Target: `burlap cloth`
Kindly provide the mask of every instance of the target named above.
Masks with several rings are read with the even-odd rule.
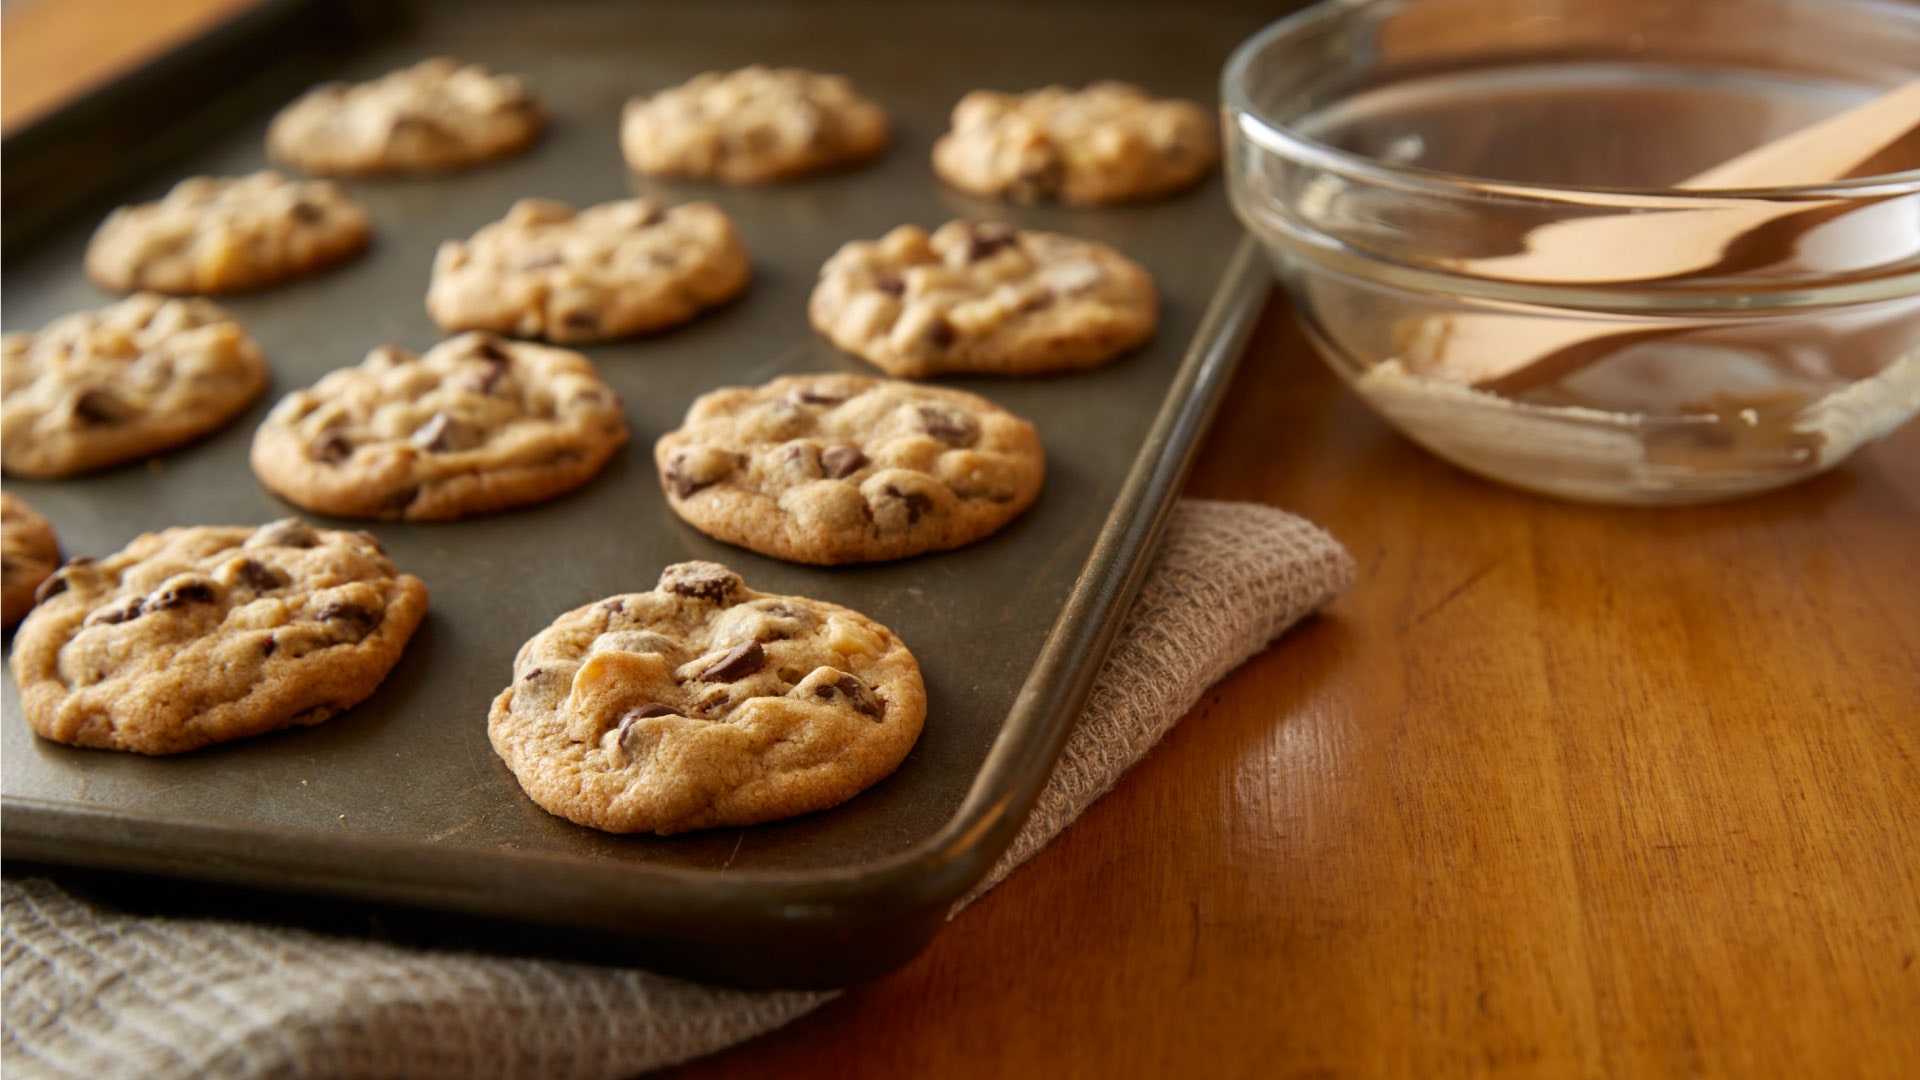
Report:
[[[3,885],[4,1032],[0,1060],[10,1080],[44,1077],[99,1078],[281,1077],[616,1078],[695,1058],[774,1029],[832,999],[832,993],[739,991],[706,987],[646,972],[553,961],[424,950],[284,928],[214,920],[131,916],[78,899],[48,880],[26,878]],[[1045,792],[1006,856],[961,906],[997,883],[1073,821],[1190,710],[1206,689],[1297,621],[1329,602],[1351,583],[1354,563],[1336,541],[1310,524],[1269,507],[1189,500],[1177,507],[1150,574]]]

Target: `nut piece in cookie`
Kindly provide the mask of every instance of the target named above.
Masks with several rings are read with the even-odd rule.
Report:
[[[762,183],[852,166],[876,158],[887,145],[890,124],[883,108],[857,93],[846,77],[756,65],[732,72],[703,74],[679,86],[628,101],[623,117],[620,142],[629,168],[640,175],[710,179],[732,184]]]
[[[313,386],[282,398],[258,430],[251,451],[252,468],[266,488],[305,509],[340,516],[416,520],[443,520],[508,509],[548,499],[585,484],[628,439],[621,403],[585,357],[575,352],[474,333],[448,339],[421,355],[391,345],[373,349],[359,366],[333,371]]]
[[[925,692],[917,660],[889,629],[854,611],[810,598],[758,594],[722,564],[692,561],[667,567],[653,591],[617,596],[563,614],[519,650],[511,683],[493,702],[487,726],[492,745],[532,799],[549,812],[585,826],[618,833],[669,833],[764,822],[839,805],[894,771],[917,740],[926,714]]]
[[[1055,233],[1018,230],[1002,223],[953,221],[930,234],[915,225],[896,228],[877,241],[850,241],[825,263],[808,305],[812,326],[838,346],[897,376],[919,377],[945,373],[1027,375],[1096,367],[1147,341],[1157,328],[1158,300],[1153,280],[1143,268],[1110,247]]]
[[[0,492],[0,625],[11,627],[20,621],[34,605],[36,590],[52,573],[60,561],[58,543],[50,524],[27,503],[9,493]]]
[[[936,141],[932,166],[944,182],[967,192],[1029,204],[1055,200],[1072,205],[1099,205],[1155,198],[1195,185],[1211,172],[1219,157],[1215,116],[1193,101],[1153,98],[1140,87],[1105,80],[1076,91],[1057,85],[1020,95],[977,90],[964,96],[953,110],[951,131]]]
[[[231,293],[263,288],[346,261],[364,251],[372,228],[366,211],[331,180],[292,181],[275,172],[265,171],[238,178],[197,177],[181,181],[160,201],[115,209],[97,229],[86,252],[86,270],[95,283],[116,293],[144,289],[179,295]]]
[[[67,476],[145,457],[187,443],[221,427],[245,410],[264,390],[269,374],[259,346],[226,311],[203,299],[171,299],[152,293],[138,293],[108,307],[66,315],[35,333],[8,333],[0,347],[0,460],[9,474],[39,477]]]
[[[576,212],[570,205],[550,200],[528,198],[517,201],[503,220],[483,227],[469,240],[443,242],[435,258],[426,310],[448,332],[473,329],[567,344],[591,343],[659,330],[685,321],[743,292],[751,278],[751,262],[731,220],[716,204],[702,202],[668,208],[649,199],[618,200]]]
[[[658,440],[654,455],[669,504],[679,516],[710,536],[777,558],[815,565],[896,559],[968,544],[999,530],[1035,502],[1044,480],[1045,454],[1035,426],[977,395],[912,383],[845,375],[781,377],[761,387],[721,389],[696,399],[681,427]]]
[[[26,722],[47,739],[87,747],[167,755],[291,726],[316,724],[370,696],[397,660],[427,610],[427,589],[418,578],[397,571],[371,534],[317,529],[295,518],[262,526],[188,527],[141,535],[120,552],[97,560],[75,557],[40,585],[38,605],[17,631],[11,661]]]
[[[362,84],[327,83],[317,86],[279,112],[268,129],[267,148],[273,160],[315,175],[348,176],[379,174],[428,175],[453,171],[523,152],[540,134],[548,121],[546,111],[520,76],[493,73],[485,67],[440,56]]]

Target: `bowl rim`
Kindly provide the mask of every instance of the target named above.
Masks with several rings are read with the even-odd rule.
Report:
[[[1741,200],[1790,200],[1848,198],[1882,198],[1920,192],[1920,169],[1812,184],[1690,190],[1668,187],[1640,187],[1509,181],[1389,162],[1344,150],[1318,140],[1274,119],[1250,100],[1247,92],[1256,58],[1281,39],[1302,34],[1339,19],[1411,0],[1322,0],[1263,27],[1235,48],[1222,70],[1220,90],[1227,126],[1267,151],[1319,168],[1384,185],[1452,195],[1497,196],[1544,201],[1632,207],[1676,207]],[[1920,5],[1889,0],[1715,0],[1724,3],[1761,3],[1816,8],[1838,2],[1911,23],[1920,37]]]

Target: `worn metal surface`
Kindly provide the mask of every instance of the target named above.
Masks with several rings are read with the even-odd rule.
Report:
[[[633,444],[584,490],[519,512],[441,525],[372,525],[397,564],[427,580],[433,609],[401,661],[371,701],[324,724],[165,759],[71,749],[34,738],[19,718],[10,675],[0,733],[9,855],[269,885],[591,927],[618,927],[659,943],[662,963],[712,977],[777,982],[843,982],[904,959],[933,932],[945,903],[985,871],[1036,793],[1106,646],[1119,608],[1263,292],[1251,263],[1182,371],[1239,233],[1215,180],[1167,203],[1098,211],[1014,208],[942,189],[926,162],[954,99],[975,86],[1017,89],[1110,76],[1209,101],[1220,60],[1260,19],[1244,12],[1061,7],[869,5],[424,5],[414,26],[331,62],[324,53],[288,61],[285,71],[365,78],[427,54],[448,53],[528,75],[557,117],[550,135],[527,157],[446,179],[351,183],[377,223],[373,250],[343,270],[226,302],[265,346],[275,375],[269,397],[225,431],[155,462],[62,482],[6,481],[54,522],[67,554],[112,552],[141,531],[177,524],[260,522],[293,512],[258,486],[245,462],[252,430],[276,397],[389,342],[421,350],[439,337],[421,307],[434,246],[497,218],[515,197],[536,194],[588,205],[631,191],[615,138],[623,99],[709,69],[766,60],[847,73],[894,112],[896,144],[874,168],[757,190],[644,183],[667,200],[713,199],[733,214],[755,259],[756,283],[743,299],[669,334],[585,350],[626,402]],[[783,564],[705,538],[668,512],[650,466],[650,446],[702,391],[806,370],[872,371],[811,334],[804,306],[817,267],[843,241],[956,216],[997,217],[1111,243],[1146,265],[1163,289],[1162,329],[1151,346],[1095,373],[1028,380],[948,379],[1036,421],[1050,453],[1047,487],[1035,509],[994,538],[958,551],[878,566],[824,569]],[[612,593],[650,588],[661,565],[690,557],[726,561],[759,590],[811,595],[860,609],[896,629],[922,661],[931,703],[924,736],[897,773],[843,807],[787,822],[668,838],[606,836],[550,816],[526,799],[486,742],[485,716],[520,644],[562,611]],[[182,176],[261,168],[263,127],[286,90],[269,77],[158,136],[198,148],[115,194],[116,201],[155,198]],[[91,212],[6,255],[5,328],[32,329],[66,311],[105,302],[80,273]]]

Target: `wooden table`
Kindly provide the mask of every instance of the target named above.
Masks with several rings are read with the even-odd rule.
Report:
[[[766,1038],[678,1071],[678,1077],[1138,1075],[1350,1077],[1485,1073],[1537,1076],[1920,1076],[1920,424],[1912,424],[1834,473],[1779,494],[1703,509],[1624,511],[1552,502],[1487,484],[1425,455],[1374,418],[1311,356],[1278,304],[1259,334],[1189,489],[1198,496],[1271,502],[1309,516],[1346,541],[1362,568],[1351,595],[1222,683],[1141,767],[1026,868],[971,909],[913,964]],[[12,125],[234,0],[14,0],[4,22],[5,122]],[[26,63],[33,56],[88,56],[86,64]]]

